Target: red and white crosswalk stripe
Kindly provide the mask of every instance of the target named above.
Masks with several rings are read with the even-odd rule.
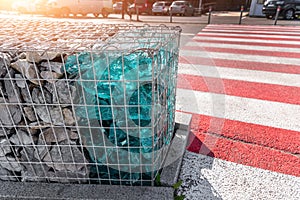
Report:
[[[300,27],[251,26],[227,25],[208,25],[194,37],[192,41],[182,48],[180,54],[177,97],[177,111],[193,114],[192,133],[198,139],[192,141],[188,148],[191,151],[203,154],[210,154],[217,158],[264,169],[296,176],[300,176]]]

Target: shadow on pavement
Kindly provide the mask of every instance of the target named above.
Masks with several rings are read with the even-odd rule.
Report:
[[[214,158],[214,154],[210,151],[208,147],[203,144],[198,138],[194,137],[190,137],[189,147],[187,147],[188,151],[185,154],[183,159],[182,170],[180,174],[179,179],[183,181],[182,185],[178,189],[175,193],[179,196],[182,195],[188,200],[193,199],[202,200],[200,199],[207,200],[209,199],[214,200],[222,200],[221,196],[217,192],[204,175],[203,171],[208,170],[212,170],[213,166]],[[200,155],[205,152],[207,155]],[[191,153],[193,152],[200,152],[198,153]],[[189,135],[193,135],[192,133]]]

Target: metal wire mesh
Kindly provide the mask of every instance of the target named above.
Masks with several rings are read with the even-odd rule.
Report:
[[[90,23],[49,22],[41,20],[7,20],[0,21],[0,179],[14,181],[63,182],[139,185],[154,185],[154,180],[163,165],[174,130],[175,101],[179,39],[181,30],[179,27],[118,25],[102,25]]]

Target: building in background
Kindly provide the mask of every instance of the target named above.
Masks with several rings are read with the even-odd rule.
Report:
[[[262,13],[263,3],[266,1],[264,0],[252,0],[251,7],[250,6],[249,16],[252,17],[262,17],[266,16]]]

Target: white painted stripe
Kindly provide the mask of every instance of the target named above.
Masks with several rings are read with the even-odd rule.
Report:
[[[185,56],[189,56],[200,57],[208,59],[208,58],[215,59],[237,60],[242,61],[249,61],[265,63],[284,64],[299,65],[300,67],[300,59],[294,58],[286,58],[282,57],[266,56],[254,55],[238,54],[230,53],[210,52],[205,52],[199,53],[199,51],[185,50],[181,50],[180,55],[184,57]]]
[[[205,115],[221,118],[256,124],[289,130],[300,131],[300,125],[299,121],[300,117],[300,105],[289,104],[285,103],[261,100],[227,95],[203,92],[183,89],[178,88],[177,91],[176,110]]]
[[[278,52],[285,52],[300,53],[300,48],[294,48],[276,47],[276,48],[269,46],[257,46],[251,45],[233,44],[215,43],[201,42],[197,42],[193,41],[195,42],[190,42],[185,45],[186,46],[191,46],[196,47],[194,46],[204,47],[208,47],[227,48],[235,49],[254,50],[269,51]]]
[[[255,34],[250,34],[250,33],[245,35],[245,34],[228,33],[222,33],[218,32],[214,33],[205,32],[201,32],[196,35],[198,36],[208,36],[212,37],[217,36],[232,36],[237,37],[235,36],[242,37],[256,37],[270,39],[270,38],[287,39],[299,39],[300,41],[300,36],[291,36],[284,34],[279,36],[277,35],[271,35]]]
[[[300,87],[300,74],[292,74],[273,72],[262,71],[230,68],[219,67],[213,66],[200,65],[186,64],[179,63],[178,74],[184,74],[216,78],[235,80],[252,82],[261,83],[274,84],[288,86],[296,87]]]
[[[241,38],[230,38],[214,37],[196,36],[192,39],[197,40],[206,40],[223,41],[246,42],[256,42],[266,44],[293,44],[300,45],[300,41],[294,41],[278,40],[275,41],[273,40],[254,39],[246,39],[248,40]]]
[[[294,32],[298,32],[300,29],[300,28],[296,28],[296,26],[291,26],[279,27],[280,26],[276,27],[268,26],[269,27],[257,26],[242,27],[232,26],[226,26],[228,27],[220,26],[215,27],[207,26],[206,25],[205,29],[210,29],[214,30],[218,29],[223,30],[252,30],[250,31],[260,30],[267,31],[267,30],[280,32],[289,31]]]
[[[243,165],[216,158],[190,152],[186,150],[182,163],[182,167],[179,178],[183,182],[177,191],[177,195],[184,195],[186,199],[197,200],[203,199],[226,200],[241,200],[239,199],[248,200],[253,199],[276,200],[288,199],[289,200],[300,200],[300,178],[298,177],[270,171],[253,167]],[[234,151],[234,149],[224,149],[224,151]],[[251,152],[254,154],[257,152]]]
[[[248,30],[232,29],[205,29],[207,28],[203,29],[202,28],[201,32],[214,32],[212,33],[219,32],[229,32],[227,33],[235,32],[239,32],[245,34],[256,33],[263,34],[267,34],[265,33],[272,35],[270,34],[287,35],[293,35],[298,34],[300,35],[299,30],[291,32],[290,32],[287,30],[281,32],[269,30]]]
[[[261,25],[243,25],[225,24],[210,24],[205,27],[207,28],[213,28],[218,27],[216,28],[233,29],[263,29],[274,30],[272,29],[281,30],[300,30],[300,28],[297,27],[299,26],[279,26]]]
[[[207,29],[222,29],[228,30],[226,29],[239,30],[261,30],[284,31],[293,31],[298,32],[300,29],[298,26],[264,26],[258,25],[260,26],[252,26],[244,25],[246,26],[238,25],[208,25],[204,28]]]

